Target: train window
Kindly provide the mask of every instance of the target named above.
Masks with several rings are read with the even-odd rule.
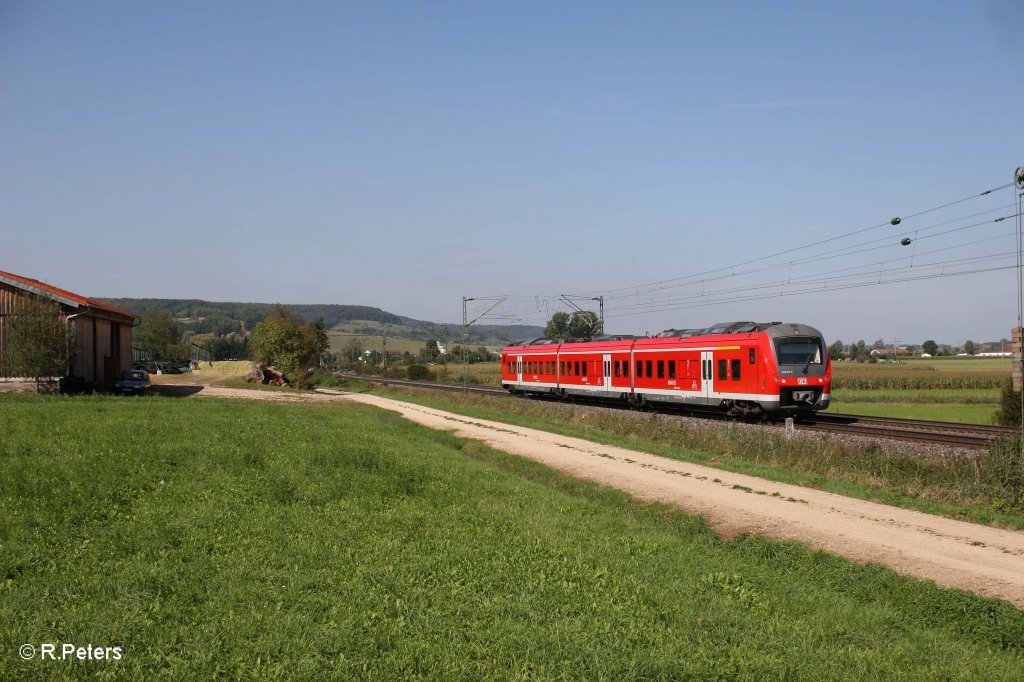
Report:
[[[664,364],[665,364],[663,360],[657,360],[657,378],[661,379],[665,378],[665,369]]]
[[[718,362],[718,378],[722,380],[727,379],[728,365],[727,360],[721,358]]]
[[[731,362],[732,380],[739,380],[741,377],[741,359],[732,359]]]
[[[638,379],[643,377],[642,365],[642,361],[638,360],[636,362],[636,368],[635,375]]]
[[[645,375],[649,378],[653,377],[652,366],[652,360],[645,360]]]
[[[629,377],[629,362],[628,360],[626,361],[622,361],[622,376],[625,377]]]
[[[580,376],[580,370],[579,365],[580,365],[579,361],[574,361],[574,375],[579,376]]]
[[[676,379],[676,361],[672,360],[668,360],[668,379]]]
[[[749,352],[749,364],[755,364],[755,349],[750,347]]]
[[[582,361],[581,364],[581,376],[586,377],[587,375],[587,365],[588,365],[587,361]]]
[[[620,361],[615,360],[617,361],[614,361],[614,367],[613,369],[615,378],[616,377],[620,377]]]

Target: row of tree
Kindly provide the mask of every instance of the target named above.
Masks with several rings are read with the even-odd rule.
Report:
[[[874,343],[869,345],[863,340],[859,340],[855,343],[846,344],[841,340],[834,341],[827,349],[832,360],[849,359],[861,362],[877,361],[877,355],[885,356],[891,354],[910,354],[919,350],[923,353],[933,356],[949,356],[963,353],[974,355],[978,350],[978,344],[969,339],[961,346],[941,345],[933,340],[926,340],[919,346],[913,345],[899,346],[898,351],[892,343],[887,345],[882,339],[877,339]]]

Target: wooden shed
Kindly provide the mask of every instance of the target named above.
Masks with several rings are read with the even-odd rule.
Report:
[[[132,360],[132,330],[139,316],[98,301],[37,280],[0,271],[0,377],[12,376],[11,368],[6,365],[5,334],[7,321],[17,314],[19,302],[29,297],[45,298],[59,303],[63,320],[70,320],[74,330],[77,350],[71,364],[73,369],[71,376],[83,384],[86,389],[111,390],[121,371],[130,369]]]

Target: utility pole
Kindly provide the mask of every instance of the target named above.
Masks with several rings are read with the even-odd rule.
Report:
[[[1021,214],[1024,207],[1024,166],[1017,168],[1014,173],[1014,189],[1016,202],[1016,224],[1017,258],[1018,316],[1017,327],[1012,330],[1012,388],[1024,397],[1024,255],[1022,255],[1022,246],[1024,246],[1024,225]],[[1021,461],[1024,462],[1024,399],[1021,399],[1021,407],[1020,436],[1018,440],[1020,451]]]
[[[475,297],[463,297],[463,344],[461,349],[462,363],[462,375],[464,392],[469,390],[466,383],[468,371],[466,364],[466,345],[468,342],[468,325],[467,302],[476,300]]]
[[[600,312],[599,316],[601,329],[601,335],[606,333],[604,325],[604,296],[599,296],[597,297],[593,297],[591,300],[599,301],[599,308]]]
[[[448,333],[448,324],[443,324],[444,334],[444,353],[442,354],[444,382],[447,383],[448,379],[448,374],[447,359],[449,350]]]
[[[384,378],[387,378],[387,352],[386,348],[387,342],[387,331],[385,327],[383,338],[383,372]]]
[[[468,366],[466,363],[466,352],[465,347],[468,342],[468,327],[485,316],[508,299],[508,295],[498,297],[485,297],[481,300],[491,300],[496,301],[486,309],[486,310],[471,321],[468,320],[467,306],[467,302],[478,300],[476,297],[463,297],[462,301],[463,309],[463,345],[462,349],[463,371],[463,378],[464,392],[468,390],[466,385],[468,370]]]

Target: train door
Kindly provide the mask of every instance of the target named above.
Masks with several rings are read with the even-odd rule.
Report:
[[[713,396],[713,379],[714,375],[713,356],[713,351],[701,351],[702,396],[707,403],[711,404]]]
[[[604,391],[610,394],[612,390],[611,365],[611,354],[603,354],[603,385]]]
[[[520,356],[517,356],[517,383],[521,384],[523,380],[523,362],[521,354]]]

